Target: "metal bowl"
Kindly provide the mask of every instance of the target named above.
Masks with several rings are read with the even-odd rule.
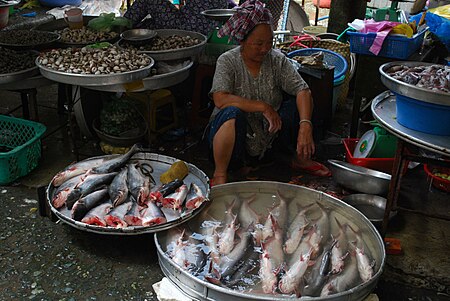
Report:
[[[202,11],[201,14],[202,15],[209,19],[222,22],[226,22],[236,11],[235,9],[210,9],[208,10]]]
[[[189,227],[192,232],[197,232],[201,226],[212,220],[216,221],[224,221],[227,204],[236,199],[236,209],[240,206],[242,200],[254,197],[254,201],[249,205],[252,209],[265,218],[270,208],[279,202],[276,196],[277,192],[286,197],[289,215],[287,219],[291,222],[298,212],[299,207],[316,202],[328,208],[331,212],[333,222],[335,217],[348,223],[355,229],[359,229],[366,246],[365,250],[375,262],[373,277],[366,282],[358,285],[346,291],[325,297],[314,297],[304,296],[300,299],[293,298],[293,296],[277,294],[262,294],[256,280],[254,286],[246,286],[252,291],[244,291],[214,284],[193,275],[175,263],[166,252],[171,238],[169,231],[160,232],[155,235],[155,244],[157,248],[160,267],[168,279],[194,300],[274,300],[278,301],[285,300],[309,300],[313,301],[324,300],[334,301],[343,300],[350,301],[363,300],[369,293],[373,291],[379,278],[382,274],[385,262],[385,251],[382,238],[372,223],[361,213],[347,204],[331,196],[319,191],[296,185],[276,182],[256,181],[230,183],[213,187],[210,196],[211,203],[203,212],[182,227]],[[337,229],[333,227],[330,233],[335,233]],[[194,234],[190,237],[200,237]]]
[[[327,160],[330,165],[333,179],[339,184],[349,189],[360,192],[370,194],[381,195],[386,196],[388,192],[391,178],[391,175],[364,167],[355,165],[350,163],[337,160]]]
[[[446,106],[450,106],[450,93],[439,91],[433,91],[429,89],[425,88],[418,87],[414,85],[408,84],[399,80],[395,79],[389,75],[386,71],[394,66],[401,65],[411,67],[421,66],[436,65],[436,64],[421,62],[415,62],[398,61],[386,63],[380,66],[379,71],[381,75],[381,80],[384,85],[394,93],[398,94],[425,102]]]
[[[35,30],[37,31],[33,31],[37,34],[44,35],[48,37],[48,40],[45,41],[41,43],[31,44],[26,44],[30,42],[28,41],[21,41],[24,43],[18,44],[12,44],[1,42],[0,41],[0,46],[2,47],[11,49],[16,50],[41,50],[53,47],[57,44],[61,37],[59,34],[52,32],[43,31]],[[19,31],[26,31],[24,30],[4,30],[6,31],[2,31],[2,34],[7,34],[14,35],[14,32]]]
[[[100,140],[114,146],[120,146],[122,147],[131,146],[136,143],[141,142],[145,137],[147,133],[148,129],[147,123],[145,121],[142,117],[142,123],[141,127],[128,131],[127,131],[126,135],[120,136],[114,136],[107,134],[100,130],[100,120],[96,118],[93,122],[92,127]]]
[[[378,225],[382,223],[387,202],[386,198],[380,196],[368,194],[353,194],[343,198],[342,201],[343,201],[358,210],[368,218],[373,224]],[[389,218],[390,219],[396,215],[397,211],[391,211]]]
[[[120,37],[124,40],[128,41],[129,42],[145,42],[150,40],[154,38],[157,34],[157,32],[153,30],[147,29],[130,29],[132,30],[127,30],[120,34]]]

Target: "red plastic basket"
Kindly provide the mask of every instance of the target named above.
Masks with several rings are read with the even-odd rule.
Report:
[[[428,176],[431,177],[431,181],[433,186],[441,190],[448,192],[450,192],[450,180],[447,180],[441,177],[435,175],[435,173],[443,173],[450,174],[450,168],[435,166],[424,164],[424,169]]]
[[[346,152],[346,159],[349,163],[360,166],[384,172],[390,174],[392,173],[392,169],[394,158],[357,158],[353,157],[353,153],[356,146],[359,140],[358,138],[343,138],[343,142]]]

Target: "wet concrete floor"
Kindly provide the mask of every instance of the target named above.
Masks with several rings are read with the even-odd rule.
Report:
[[[164,277],[158,265],[157,255],[152,235],[122,236],[99,235],[79,230],[60,222],[56,222],[39,214],[37,188],[48,184],[54,174],[75,160],[66,124],[67,114],[57,115],[56,84],[39,89],[38,96],[40,122],[47,126],[47,135],[42,139],[43,151],[39,166],[28,175],[7,186],[0,186],[1,221],[0,236],[0,283],[0,300],[157,300],[151,285]],[[450,300],[450,259],[448,255],[450,224],[446,221],[402,211],[391,221],[387,236],[400,239],[403,250],[402,255],[387,255],[385,269],[375,292],[381,300]],[[418,206],[435,212],[449,213],[450,200],[449,195],[430,186],[420,165],[406,174],[399,201],[409,206]],[[168,142],[160,137],[149,146],[156,152],[175,157],[194,164],[211,176],[214,167],[208,158],[207,145],[200,140],[201,130],[192,130],[183,138]],[[262,168],[244,177],[234,174],[231,180],[271,180],[285,182],[293,180],[298,184],[336,193],[342,192],[331,179],[319,179],[300,173],[293,173],[277,159],[276,173],[273,167]],[[318,144],[317,159],[323,162],[330,158],[343,159],[343,146],[332,136]],[[343,137],[348,133],[349,108],[339,109],[333,121],[333,132]],[[0,90],[0,113],[7,113],[20,103],[19,93]],[[97,141],[90,139],[81,140],[77,131],[75,135],[81,148],[82,158],[101,154]],[[21,118],[21,109],[11,114]]]

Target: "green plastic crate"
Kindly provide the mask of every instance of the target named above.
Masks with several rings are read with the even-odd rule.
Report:
[[[26,175],[32,170],[37,167],[41,154],[41,137],[46,130],[45,126],[39,123],[22,119],[0,115],[0,185],[9,184],[18,178]]]

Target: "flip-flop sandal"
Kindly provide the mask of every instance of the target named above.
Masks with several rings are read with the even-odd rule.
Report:
[[[295,170],[300,171],[302,171],[312,175],[323,177],[327,177],[331,176],[331,171],[329,171],[329,169],[327,173],[321,173],[322,170],[322,172],[327,171],[327,169],[324,165],[318,162],[315,163],[315,164],[308,167],[303,167],[295,166],[291,167]]]

